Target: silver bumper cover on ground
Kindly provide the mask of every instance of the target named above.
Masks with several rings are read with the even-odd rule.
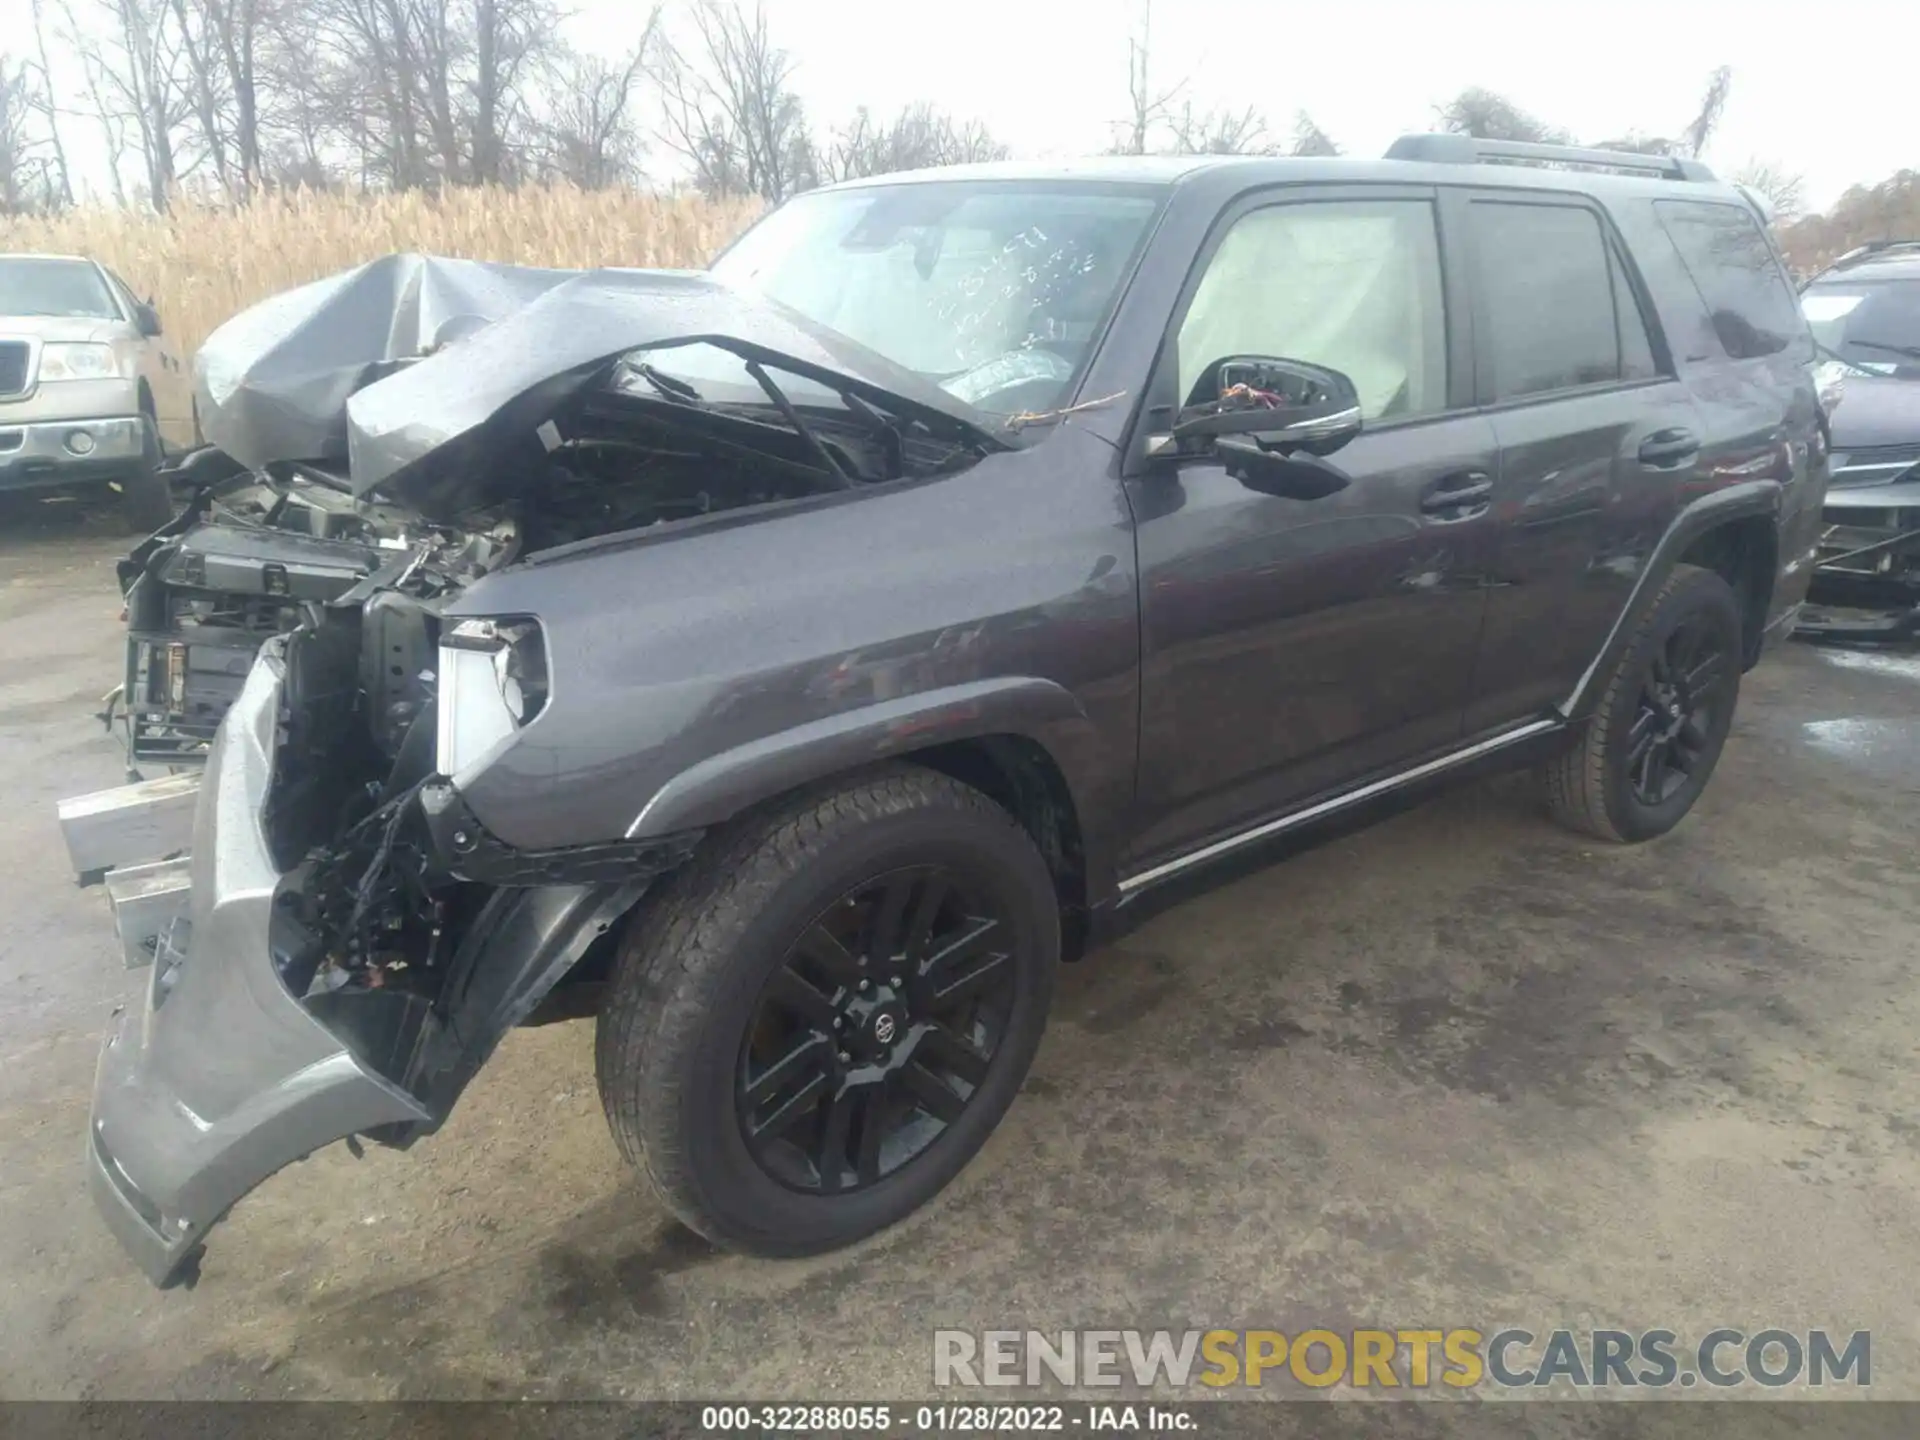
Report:
[[[162,1286],[189,1274],[204,1235],[235,1201],[289,1162],[355,1132],[427,1118],[418,1102],[364,1066],[290,994],[274,969],[268,926],[280,880],[258,820],[270,778],[281,689],[280,645],[268,643],[210,751],[191,826],[190,895],[178,896],[178,871],[134,877],[174,896],[172,911],[159,901],[122,926],[122,938],[158,917],[143,1004],[122,1011],[100,1057],[89,1130],[90,1189],[110,1227],[149,1277]]]

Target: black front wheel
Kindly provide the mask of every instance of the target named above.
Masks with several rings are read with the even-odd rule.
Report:
[[[870,773],[743,821],[653,897],[626,937],[597,1039],[597,1073],[615,1140],[686,1224],[714,1241],[764,1254],[800,1254],[842,1246],[899,1220],[937,1193],[982,1146],[1016,1094],[1040,1040],[1059,951],[1058,907],[1048,867],[1019,823],[979,792],[932,771],[901,767]]]
[[[1542,784],[1551,813],[1569,827],[1606,839],[1636,843],[1668,832],[1687,814],[1707,785],[1730,729],[1738,694],[1744,649],[1738,599],[1722,576],[1701,567],[1678,565],[1641,618],[1614,671],[1600,705],[1573,746],[1543,767]]]
[[[138,465],[118,482],[123,517],[129,531],[142,536],[149,535],[173,518],[175,512],[168,478],[162,467],[163,457],[157,422],[143,401],[142,411],[145,433],[144,454]]]

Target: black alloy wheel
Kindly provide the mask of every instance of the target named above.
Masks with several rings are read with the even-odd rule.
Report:
[[[1061,951],[1059,898],[1053,873],[1022,823],[980,791],[936,771],[894,763],[826,782],[739,817],[641,904],[623,938],[596,1040],[597,1079],[615,1141],[683,1223],[715,1242],[766,1255],[805,1255],[851,1243],[901,1220],[939,1192],[979,1151],[1013,1102],[1040,1043]]]
[[[1550,814],[1567,827],[1607,840],[1634,843],[1666,834],[1688,813],[1707,785],[1732,725],[1745,653],[1741,601],[1725,577],[1702,566],[1678,564],[1635,620],[1626,645],[1613,663],[1595,712],[1577,728],[1567,746],[1540,766],[1540,781]]]
[[[1726,682],[1735,669],[1735,659],[1725,649],[1725,637],[1705,613],[1694,613],[1677,625],[1652,655],[1640,693],[1638,709],[1628,738],[1627,771],[1635,800],[1649,807],[1663,805],[1682,791],[1700,767],[1714,736],[1724,728],[1717,724],[1717,708],[1725,702]]]
[[[749,1150],[770,1176],[795,1189],[830,1194],[870,1187],[900,1169],[958,1121],[987,1074],[1012,1012],[1016,985],[1007,902],[988,886],[947,866],[919,866],[889,872],[862,884],[831,905],[808,928],[764,987],[743,1043],[735,1090],[736,1109]]]

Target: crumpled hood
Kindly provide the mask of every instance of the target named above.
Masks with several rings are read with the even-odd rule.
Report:
[[[448,515],[512,492],[511,468],[524,464],[524,443],[552,412],[617,357],[635,351],[708,343],[742,357],[846,391],[888,410],[963,428],[984,444],[998,445],[979,412],[911,372],[770,298],[731,288],[702,272],[607,270],[582,273],[447,349],[356,393],[347,405],[351,484],[359,496],[376,488],[430,515]]]
[[[201,428],[207,439],[252,469],[277,460],[342,460],[348,456],[346,401],[379,367],[418,356],[446,332],[497,319],[579,273],[397,253],[272,297],[229,319],[209,336],[195,358],[195,389]]]
[[[1002,445],[979,412],[913,373],[769,298],[731,288],[701,272],[624,270],[558,271],[398,254],[270,299],[232,319],[211,336],[195,362],[201,421],[207,438],[250,467],[276,460],[347,458],[355,495],[377,490],[432,517],[448,517],[511,494],[540,424],[615,358],[632,351],[704,343],[850,393],[893,412],[963,430],[983,444]]]

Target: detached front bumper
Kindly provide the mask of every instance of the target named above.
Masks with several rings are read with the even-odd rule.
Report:
[[[107,418],[58,420],[11,424],[0,418],[0,490],[26,489],[121,476],[142,461],[147,452],[146,421],[136,415]]]
[[[114,1234],[153,1281],[165,1287],[190,1273],[204,1236],[238,1199],[287,1164],[347,1135],[428,1117],[420,1103],[369,1069],[288,991],[274,965],[270,927],[280,883],[259,818],[271,775],[282,684],[282,645],[272,640],[262,652],[211,748],[191,825],[190,897],[152,942],[154,958],[142,1004],[121,1013],[100,1057],[89,1129],[90,1189]]]

